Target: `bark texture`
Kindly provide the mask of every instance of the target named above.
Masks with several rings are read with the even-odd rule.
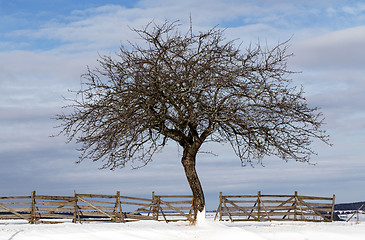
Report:
[[[200,212],[204,210],[205,204],[205,200],[202,186],[198,177],[198,175],[196,169],[196,155],[197,151],[195,150],[188,149],[184,150],[183,156],[181,161],[185,171],[186,176],[194,198],[193,203],[194,209]]]

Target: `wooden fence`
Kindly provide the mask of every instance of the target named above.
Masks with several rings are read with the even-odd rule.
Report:
[[[158,215],[153,216],[158,220],[163,220],[167,222],[172,221],[188,221],[192,222],[196,216],[196,214],[193,208],[193,199],[192,195],[182,195],[178,196],[166,195],[162,195],[158,196],[153,194],[153,199],[155,199],[156,206],[160,209],[152,212]]]
[[[87,221],[101,221],[122,222],[144,220],[169,221],[193,221],[196,216],[196,213],[193,208],[193,197],[190,195],[157,195],[153,192],[151,198],[139,198],[135,197],[121,196],[119,191],[114,195],[90,194],[79,194],[75,192],[73,196],[53,196],[37,195],[35,191],[30,196],[4,197],[0,197],[0,219],[23,219],[33,223],[56,223],[63,219],[73,220],[73,223]],[[308,196],[299,196],[296,191],[294,195],[263,195],[259,191],[257,195],[223,195],[220,192],[220,203],[215,218],[220,220],[241,221],[267,221],[278,220],[282,221],[286,220],[293,221],[333,221],[335,195],[331,198]]]
[[[260,190],[257,195],[223,195],[220,192],[220,202],[215,217],[216,220],[219,216],[220,221],[224,220],[237,221],[286,221],[311,221],[320,222],[322,221],[329,222],[333,221],[334,206],[335,200],[335,194],[332,198],[327,197],[299,196],[297,192],[293,195],[262,195]]]
[[[51,196],[37,195],[35,191],[29,196],[5,197],[0,197],[0,219],[23,219],[33,223],[57,223],[57,219],[69,219],[74,222],[93,221],[101,221],[122,222],[142,220],[173,221],[193,221],[195,215],[192,205],[192,195],[181,196],[161,195],[156,195],[152,192],[152,198],[139,198],[135,197],[121,196],[119,191],[114,195],[90,194],[82,194],[74,193],[74,196]]]

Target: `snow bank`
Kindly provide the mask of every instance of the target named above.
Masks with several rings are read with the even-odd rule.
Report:
[[[0,240],[15,240],[19,239],[26,240],[41,240],[45,239],[50,240],[69,240],[73,239],[82,240],[104,240],[102,239],[145,240],[216,240],[242,239],[255,240],[272,240],[276,239],[285,240],[318,240],[328,239],[335,240],[350,240],[364,239],[365,233],[365,223],[347,223],[343,222],[325,223],[280,222],[248,222],[242,223],[220,222],[215,222],[210,218],[193,226],[185,222],[180,222],[170,223],[150,221],[144,221],[125,223],[93,223],[75,224],[71,223],[55,224],[39,224],[33,225],[20,221],[0,221]]]

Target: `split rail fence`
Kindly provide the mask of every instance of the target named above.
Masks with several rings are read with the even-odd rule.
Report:
[[[152,192],[152,198],[139,198],[135,197],[121,196],[119,191],[114,195],[90,194],[81,194],[75,193],[74,196],[53,196],[37,195],[34,190],[29,196],[0,197],[0,219],[23,219],[33,223],[59,223],[53,219],[69,219],[74,222],[93,221],[101,221],[122,222],[144,220],[153,220],[170,222],[171,221],[192,221],[196,215],[193,209],[193,197],[190,195],[156,195]]]
[[[229,220],[233,222],[236,221],[286,221],[284,220],[293,221],[332,222],[334,213],[335,195],[331,197],[300,196],[296,191],[294,195],[262,195],[260,190],[257,195],[223,195],[220,192],[220,202],[215,217],[216,220],[219,215],[219,221]]]
[[[122,196],[119,191],[114,195],[90,194],[79,194],[75,192],[73,196],[53,196],[37,195],[34,190],[29,196],[0,197],[0,219],[24,219],[31,223],[55,223],[66,220],[73,220],[71,222],[98,221],[124,222],[141,220],[172,221],[188,221],[192,222],[196,217],[196,213],[193,208],[193,197],[190,195],[157,195],[153,192],[151,198],[142,198]],[[283,221],[287,220],[292,221],[324,221],[328,222],[333,221],[335,194],[332,198],[326,197],[300,196],[296,191],[294,195],[263,195],[259,191],[257,195],[224,195],[220,192],[220,202],[215,217],[222,221],[226,220],[235,221]]]

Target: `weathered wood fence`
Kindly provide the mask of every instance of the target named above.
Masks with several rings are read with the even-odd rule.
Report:
[[[135,197],[121,196],[119,191],[114,195],[90,194],[82,194],[74,193],[74,196],[53,196],[37,195],[34,190],[29,196],[0,197],[0,219],[23,219],[33,223],[58,223],[53,219],[72,219],[73,223],[87,221],[101,221],[122,222],[142,220],[173,221],[192,221],[196,215],[192,207],[193,199],[191,195],[176,196],[168,195],[156,195],[152,192],[152,198],[139,198]]]
[[[313,221],[318,222],[322,221],[329,222],[333,221],[335,195],[329,197],[299,196],[297,192],[293,195],[262,195],[260,190],[257,195],[223,195],[220,192],[220,202],[215,217],[216,220],[219,216],[220,221],[224,220],[237,221],[283,221],[287,220],[292,221]]]
[[[142,198],[122,196],[119,191],[114,195],[90,194],[80,194],[75,192],[73,196],[53,196],[37,195],[34,190],[29,196],[0,197],[0,219],[23,219],[33,223],[56,223],[63,219],[72,220],[74,223],[88,221],[100,221],[123,222],[143,220],[169,221],[193,221],[196,216],[196,213],[193,208],[193,197],[190,195],[157,195],[153,192],[151,198]],[[220,192],[220,202],[214,219],[236,221],[283,221],[287,220],[292,221],[324,221],[328,222],[333,221],[335,195],[328,197],[300,196],[296,191],[294,195],[263,195],[259,191],[257,195],[224,195]]]

